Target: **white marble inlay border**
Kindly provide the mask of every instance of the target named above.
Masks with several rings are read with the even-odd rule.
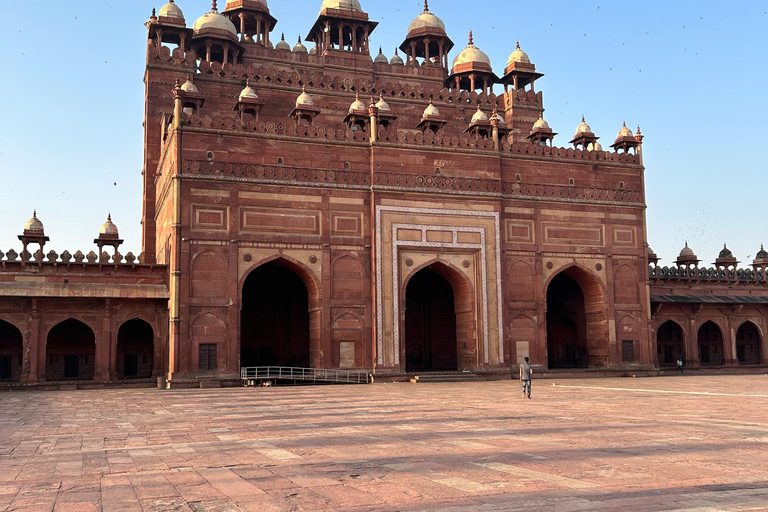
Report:
[[[498,344],[500,365],[504,360],[503,331],[503,308],[501,278],[500,214],[496,212],[490,212],[425,208],[416,208],[378,205],[376,209],[376,289],[377,337],[377,364],[384,365],[384,345],[383,334],[384,330],[383,315],[382,290],[383,281],[382,274],[382,212],[434,214],[452,216],[485,217],[494,219],[496,247],[496,268],[497,282],[496,295],[498,323]],[[484,324],[485,330],[484,349],[484,361],[489,364],[489,346],[490,342],[488,324],[487,279],[486,268],[487,262],[485,233],[483,229],[482,238],[482,291],[484,299]],[[398,277],[397,250],[398,245],[419,246],[430,246],[425,237],[428,227],[424,227],[421,242],[406,242],[398,244],[395,231],[392,238],[393,250],[393,290],[397,291],[399,287]],[[395,364],[399,364],[399,297],[393,292],[394,324],[395,341],[394,350],[396,359]],[[437,226],[438,230],[453,230],[453,243],[448,247],[459,247],[457,240],[458,230],[470,230],[483,228],[452,228],[444,226]]]

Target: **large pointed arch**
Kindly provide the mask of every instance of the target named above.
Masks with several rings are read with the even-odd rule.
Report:
[[[656,330],[657,352],[658,363],[662,366],[674,367],[678,359],[686,363],[685,338],[685,332],[681,325],[674,320],[670,319],[661,324]]]
[[[475,313],[475,295],[471,282],[463,272],[444,261],[436,258],[413,269],[406,277],[402,287],[400,300],[406,310],[403,319],[401,345],[402,363],[407,370],[452,370],[477,368],[479,364],[479,348],[477,344]]]
[[[553,274],[547,282],[547,344],[550,368],[604,368],[610,366],[610,346],[605,298],[605,289],[597,276],[577,264],[571,264]]]
[[[151,378],[154,370],[155,334],[151,324],[139,318],[133,318],[122,323],[118,330],[117,339],[115,365],[118,379]]]
[[[762,335],[758,326],[751,321],[747,320],[742,323],[737,330],[736,339],[737,358],[740,364],[759,364],[762,360]]]
[[[697,337],[700,364],[704,366],[716,366],[724,364],[724,350],[722,329],[716,322],[709,320],[701,325],[698,330]]]

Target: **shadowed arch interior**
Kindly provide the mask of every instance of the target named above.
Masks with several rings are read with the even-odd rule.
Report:
[[[118,379],[148,378],[152,376],[154,361],[154,332],[149,323],[137,318],[124,322],[118,331],[116,358],[116,366]]]
[[[273,261],[257,268],[247,277],[243,286],[241,317],[241,347],[240,362],[241,366],[277,366],[310,367],[311,362],[310,345],[310,303],[308,291],[303,279],[279,261]]]
[[[467,279],[456,270],[440,262],[436,262],[414,273],[407,282],[405,294],[405,361],[406,371],[450,371],[477,367],[478,350],[475,333],[473,294]]]
[[[760,363],[762,358],[761,351],[761,347],[762,341],[760,333],[757,327],[754,323],[747,321],[742,324],[738,329],[736,339],[737,357],[740,364],[756,364]]]
[[[603,289],[596,278],[582,269],[574,266],[563,271],[552,279],[547,290],[547,336],[548,362],[550,368],[601,368],[610,366],[610,358],[607,316]]]
[[[0,320],[0,381],[19,381],[21,377],[23,352],[23,337],[21,331],[13,325],[8,322]]]
[[[92,380],[94,376],[95,364],[95,335],[89,326],[75,319],[69,319],[53,327],[47,336],[46,355],[46,377],[47,381],[64,380]]]
[[[698,336],[699,359],[701,365],[722,365],[724,362],[723,345],[723,338],[722,333],[718,325],[711,321],[707,321],[698,330]]]
[[[683,330],[677,323],[672,320],[668,320],[661,325],[657,330],[657,355],[660,366],[675,366],[678,359],[685,361],[686,356],[685,351]]]

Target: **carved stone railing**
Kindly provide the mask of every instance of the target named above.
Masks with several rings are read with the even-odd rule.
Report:
[[[375,173],[374,178],[374,187],[398,189],[428,189],[440,191],[467,192],[495,194],[499,194],[501,190],[501,181],[495,180],[460,177],[390,173]]]
[[[511,183],[503,183],[503,195],[508,196],[515,196],[537,198],[548,198],[579,201],[612,202],[631,204],[643,204],[643,198],[640,192],[616,189],[606,189],[583,187],[552,185],[542,185],[519,183],[515,182]]]
[[[131,266],[143,264],[143,253],[137,257],[131,252],[124,255],[117,253],[113,256],[104,251],[100,257],[96,252],[91,251],[86,254],[81,251],[76,251],[74,255],[66,250],[59,254],[52,250],[44,254],[39,250],[32,254],[28,252],[26,254],[27,263],[31,264],[48,263],[64,265],[96,265],[100,264],[123,265]],[[0,251],[0,262],[5,263],[21,263],[23,260],[20,253],[11,248],[7,253]]]
[[[655,265],[649,265],[649,276],[651,280],[682,281],[698,280],[731,282],[735,281],[754,282],[766,282],[766,270],[762,268],[753,269],[749,268],[707,268],[693,267],[687,268],[683,266],[663,267]]]
[[[243,179],[304,184],[325,184],[355,187],[370,187],[370,180],[369,173],[356,171],[342,170],[330,170],[275,166],[252,165],[215,162],[185,160],[182,164],[182,173],[186,175],[236,178]]]

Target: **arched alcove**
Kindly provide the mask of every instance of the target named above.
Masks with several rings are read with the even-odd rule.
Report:
[[[10,323],[5,321],[0,320],[0,381],[19,381],[21,376],[23,352],[23,336],[20,330]]]
[[[686,362],[686,357],[684,339],[684,332],[680,325],[671,319],[661,324],[657,330],[657,357],[661,366],[675,366],[678,359]]]
[[[95,336],[93,330],[83,322],[73,319],[68,319],[58,324],[50,330],[47,337],[46,352],[46,380],[50,381],[63,380],[93,380],[95,368]]]
[[[116,357],[116,366],[118,379],[151,378],[154,366],[154,332],[150,324],[138,318],[134,318],[123,323],[118,331]]]
[[[711,365],[715,366],[722,365],[724,361],[723,340],[722,332],[719,326],[713,321],[707,321],[699,328],[697,337],[698,343],[700,364],[704,366]]]

